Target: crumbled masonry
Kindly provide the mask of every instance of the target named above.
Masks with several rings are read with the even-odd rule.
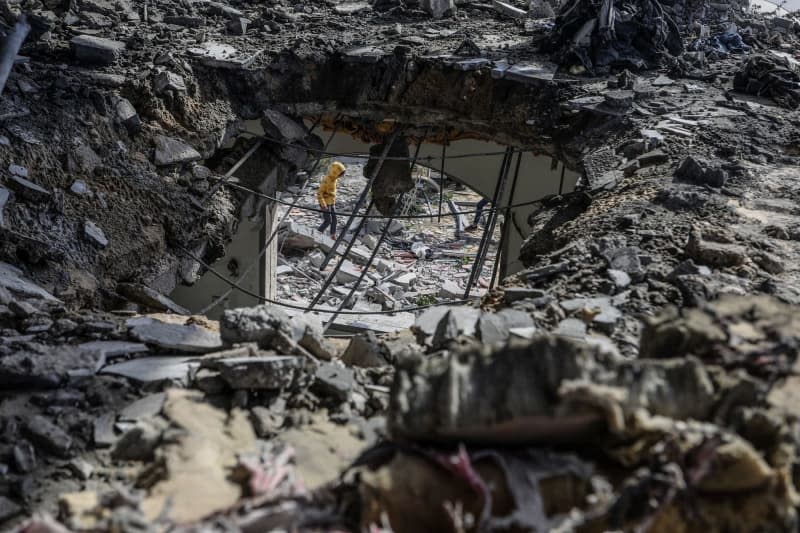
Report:
[[[727,532],[796,531],[800,525],[800,188],[800,17],[797,12],[731,0],[382,0],[270,1],[0,0],[0,457],[0,530],[19,532],[293,531],[454,532],[556,531]],[[467,190],[435,157],[410,164],[420,143],[444,153],[458,141],[479,141],[501,149],[462,162],[476,169],[495,158],[486,179],[495,180],[506,149],[539,157],[580,176],[575,190],[557,183],[523,217],[491,204],[476,222],[471,212],[485,193]],[[361,231],[341,229],[342,244],[318,232],[317,186],[334,159],[348,167],[337,189],[337,211],[349,213],[362,195],[373,207]],[[518,232],[523,245],[503,250],[504,231]],[[236,250],[247,231],[258,244],[248,255]],[[365,147],[362,154],[341,153],[342,138]],[[521,269],[510,275],[493,266],[517,258]],[[202,306],[180,294],[202,289]],[[520,191],[539,177],[528,173],[520,175]],[[485,240],[486,264],[475,260]]]

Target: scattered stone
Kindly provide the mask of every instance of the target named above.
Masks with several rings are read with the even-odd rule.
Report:
[[[208,394],[218,394],[223,393],[226,389],[226,384],[218,372],[205,368],[199,368],[195,374],[194,379],[194,387]]]
[[[587,327],[586,322],[580,319],[572,318],[568,318],[559,322],[556,328],[553,332],[556,335],[581,339],[585,338],[587,331]]]
[[[631,277],[625,272],[621,270],[612,269],[608,269],[607,274],[618,290],[627,288],[631,283]]]
[[[439,292],[439,296],[444,299],[449,300],[453,300],[462,298],[464,294],[464,290],[455,282],[450,280],[445,280],[442,285]]]
[[[377,337],[373,332],[369,331],[363,334],[357,335],[352,337],[348,346],[341,358],[343,363],[350,366],[367,367],[378,367],[385,366],[391,363],[388,357],[389,355]]]
[[[322,363],[316,369],[312,390],[319,395],[332,398],[338,402],[343,402],[347,400],[355,384],[355,376],[353,370],[338,365],[334,363]]]
[[[603,255],[607,261],[610,269],[620,271],[630,275],[631,279],[638,280],[643,276],[643,269],[639,255],[640,251],[638,247],[622,247],[620,248],[615,248],[603,251]]]
[[[396,284],[407,290],[414,284],[417,278],[416,273],[412,272],[407,272],[392,278],[391,282]]]
[[[783,273],[786,269],[784,261],[779,258],[775,255],[767,252],[762,251],[754,255],[753,258],[754,262],[759,265],[762,269],[771,274],[775,274],[775,275]]]
[[[285,416],[281,413],[277,413],[273,410],[262,406],[256,406],[251,409],[250,414],[250,419],[256,434],[259,438],[266,439],[274,437],[280,430],[283,426],[285,421]]]
[[[283,310],[276,306],[261,305],[253,307],[226,310],[220,322],[220,330],[222,339],[228,344],[233,344],[251,342],[256,342],[259,346],[267,348],[271,346],[274,340],[283,332],[288,333],[289,316]]]
[[[81,458],[77,458],[70,461],[67,466],[80,480],[85,481],[89,480],[94,472],[94,467],[88,462]]]
[[[70,191],[74,194],[81,196],[82,195],[86,195],[91,194],[88,186],[85,181],[81,180],[75,180],[71,186]]]
[[[90,35],[80,35],[73,38],[70,42],[71,48],[76,60],[82,63],[95,64],[101,66],[108,66],[114,64],[120,57],[125,49],[125,44],[121,42]]]
[[[505,303],[509,304],[526,299],[535,299],[545,297],[546,293],[539,289],[534,289],[523,287],[508,287],[503,289],[504,291],[504,299]]]
[[[307,314],[293,316],[290,321],[289,326],[291,330],[291,338],[313,355],[318,358],[325,360],[332,360],[336,355],[334,347],[325,339],[321,321],[318,316]]]
[[[51,196],[51,192],[32,182],[20,176],[12,175],[7,180],[8,187],[20,197],[29,201],[37,203],[42,203],[48,201]]]
[[[191,162],[202,159],[201,154],[191,146],[175,138],[160,135],[155,138],[156,147],[155,150],[154,161],[157,166],[164,166]]]
[[[189,386],[191,372],[198,367],[199,363],[196,358],[183,356],[166,356],[162,357],[151,357],[127,361],[106,366],[99,373],[104,374],[121,376],[143,385],[153,385],[167,383],[179,386]]]
[[[485,344],[491,344],[504,343],[508,338],[510,334],[509,330],[503,318],[493,313],[484,313],[478,320],[477,328],[479,339]]]
[[[243,17],[239,17],[229,21],[226,25],[226,29],[230,34],[239,36],[246,35],[248,27],[251,22],[250,19]]]
[[[97,226],[94,222],[87,220],[84,224],[84,234],[89,241],[92,242],[101,248],[105,248],[109,243],[101,228]]]
[[[66,432],[46,418],[38,414],[27,419],[25,426],[26,433],[34,444],[57,456],[66,457],[70,452],[72,445],[72,439]]]
[[[235,390],[244,389],[289,390],[308,385],[309,372],[313,372],[313,361],[302,356],[256,356],[252,357],[236,357],[204,361],[204,366],[216,370],[229,387]]]
[[[116,442],[112,448],[110,454],[112,460],[119,461],[148,461],[153,459],[154,452],[162,437],[163,430],[166,428],[166,423],[157,418],[139,419],[136,424],[124,433]]]
[[[628,109],[632,107],[635,95],[634,91],[620,90],[616,90],[614,91],[608,91],[604,93],[605,104],[613,108],[623,110]]]
[[[127,130],[130,135],[134,135],[141,130],[141,120],[136,110],[131,103],[131,102],[124,98],[121,97],[116,100],[115,107],[116,118]]]
[[[23,440],[14,446],[12,453],[14,468],[15,466],[16,471],[23,474],[32,472],[36,467],[37,463],[35,450],[29,442]]]
[[[162,93],[166,91],[172,91],[182,93],[186,92],[187,88],[183,78],[179,75],[169,71],[162,71],[155,76],[154,81],[154,88],[157,93]]]
[[[116,417],[115,413],[106,413],[96,418],[93,424],[93,441],[96,448],[106,448],[110,447],[116,442],[117,438],[114,428]]]
[[[710,168],[708,162],[692,156],[689,156],[683,160],[676,172],[676,177],[681,179],[687,181],[701,185],[708,185],[714,187],[721,187],[725,185],[728,176],[726,171],[720,168]]]
[[[736,266],[744,263],[747,258],[746,248],[740,245],[721,242],[717,242],[704,238],[711,236],[704,234],[701,228],[697,226],[692,227],[686,247],[686,253],[695,260],[701,263],[720,268]]]
[[[121,283],[116,286],[121,294],[134,301],[153,309],[160,311],[166,311],[181,315],[187,315],[191,314],[189,310],[177,304],[172,300],[166,296],[144,285],[131,283]]]
[[[143,397],[135,401],[124,408],[119,415],[120,420],[137,421],[141,419],[154,417],[160,413],[164,404],[165,398],[165,393],[155,393]]]
[[[130,333],[135,339],[147,344],[170,350],[195,353],[206,353],[221,349],[223,345],[220,333],[214,332],[195,324],[185,325],[165,323],[151,319],[149,321],[135,325],[131,328]]]

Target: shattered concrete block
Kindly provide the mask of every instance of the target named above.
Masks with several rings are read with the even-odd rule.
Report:
[[[419,343],[423,345],[430,344],[441,328],[440,337],[446,334],[471,336],[475,334],[477,322],[481,314],[479,309],[468,307],[451,307],[440,306],[429,308],[418,317],[412,327]],[[450,333],[443,330],[449,329],[445,326],[440,327],[440,323],[453,323]],[[456,338],[452,336],[449,340]]]
[[[309,314],[302,314],[292,317],[289,323],[292,339],[316,357],[325,360],[331,360],[336,356],[335,349],[325,338],[321,320],[318,316]]]
[[[123,377],[141,385],[158,385],[166,383],[176,386],[186,387],[190,382],[190,376],[193,370],[199,367],[199,363],[194,357],[180,356],[157,356],[130,360],[106,366],[98,373],[103,374],[115,375]]]
[[[154,345],[166,349],[195,353],[206,353],[221,349],[223,345],[220,333],[209,330],[196,324],[183,325],[179,324],[170,324],[151,319],[133,325],[130,331],[131,336],[143,343]]]
[[[308,135],[308,131],[300,120],[296,120],[289,116],[279,111],[272,109],[265,110],[261,121],[265,131],[267,134],[287,142],[293,142],[302,141]]]
[[[83,63],[94,64],[102,66],[108,66],[114,64],[120,57],[125,49],[125,44],[121,42],[99,37],[88,35],[80,35],[73,38],[70,42],[71,49],[76,60]]]
[[[744,246],[723,242],[718,242],[711,240],[715,236],[706,232],[699,226],[696,225],[691,228],[688,241],[685,249],[688,256],[700,263],[719,268],[730,267],[736,266],[744,263],[747,258],[747,250]]]
[[[708,162],[699,158],[689,156],[682,161],[675,173],[676,177],[686,181],[702,185],[708,185],[714,187],[720,187],[724,186],[727,180],[727,172],[720,168],[712,168]]]
[[[639,410],[680,420],[705,420],[711,415],[717,400],[713,383],[704,365],[694,357],[664,360],[624,360],[606,357],[598,346],[554,336],[541,336],[529,343],[515,344],[494,350],[488,347],[459,349],[439,356],[406,360],[397,372],[391,394],[389,425],[392,436],[426,441],[439,440],[504,444],[580,442],[599,431],[624,432]]]
[[[486,344],[491,344],[502,343],[508,340],[510,334],[509,329],[502,317],[494,313],[484,313],[480,318],[477,325],[478,335],[481,341]]]
[[[253,357],[236,357],[205,361],[203,366],[216,370],[229,387],[235,390],[258,390],[262,389],[271,390],[290,390],[307,387],[313,374],[314,363],[311,359],[301,356],[257,356]]]
[[[202,159],[201,154],[191,146],[175,138],[160,135],[155,137],[155,145],[154,162],[156,166],[164,166],[190,162]]]
[[[413,272],[407,272],[392,278],[390,281],[400,286],[404,289],[409,289],[415,282],[417,278],[417,274]]]
[[[262,305],[254,307],[231,309],[225,311],[220,322],[220,331],[222,340],[228,344],[233,344],[249,342],[256,342],[262,347],[270,347],[276,336],[282,331],[288,332],[289,317],[283,310],[275,306]]]
[[[391,356],[377,337],[373,332],[369,331],[362,334],[353,336],[349,344],[341,358],[342,362],[350,366],[369,367],[376,367],[385,366],[391,363]]]
[[[168,71],[162,71],[156,75],[153,82],[156,93],[161,93],[168,91],[180,92],[182,93],[187,91],[184,79],[178,74]]]
[[[355,376],[353,370],[333,363],[322,363],[317,367],[314,377],[314,382],[312,386],[312,391],[319,395],[330,397],[339,402],[344,402],[348,400],[350,393],[355,386]]]
[[[43,448],[50,453],[63,457],[69,456],[72,446],[72,439],[65,431],[45,417],[39,415],[35,415],[27,420],[25,424],[25,430],[27,435],[34,444]]]
[[[613,108],[622,110],[629,109],[632,107],[635,95],[633,91],[622,90],[606,91],[603,96],[606,104]]]
[[[449,280],[445,280],[442,285],[439,292],[439,297],[449,300],[459,299],[463,297],[464,291],[456,282]]]
[[[350,262],[344,262],[336,274],[336,281],[343,284],[352,283],[358,280],[362,272],[352,264],[347,264]]]

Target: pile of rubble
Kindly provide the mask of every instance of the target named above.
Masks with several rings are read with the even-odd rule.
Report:
[[[797,208],[797,48],[800,26],[790,14],[752,14],[740,2],[577,1],[553,11],[547,2],[354,1],[302,2],[33,1],[0,1],[2,28],[13,28],[24,10],[31,28],[0,99],[0,527],[24,531],[323,530],[785,531],[798,529],[798,389],[800,213]],[[212,261],[222,256],[240,218],[263,212],[264,199],[220,184],[245,153],[255,153],[228,183],[274,196],[285,192],[322,142],[301,123],[325,106],[363,128],[417,121],[433,131],[498,140],[557,155],[584,178],[577,193],[544,198],[523,228],[530,233],[519,254],[526,267],[470,306],[434,306],[421,313],[389,316],[390,333],[371,326],[347,339],[326,337],[320,318],[268,306],[226,310],[219,322],[193,315],[162,294],[198,279],[204,270],[181,249]],[[450,224],[432,237],[409,230],[387,243],[352,311],[391,311],[413,304],[438,303],[462,292],[446,286],[466,271],[460,257],[438,264],[446,242],[466,248]],[[332,243],[313,231],[315,215],[283,227],[281,239],[294,288],[279,297],[300,304],[315,294],[324,273],[312,267]],[[349,237],[362,240],[325,305],[337,307],[371,247],[368,233]],[[272,141],[236,138],[250,119],[258,119]],[[558,46],[546,58],[540,45],[549,40]]]

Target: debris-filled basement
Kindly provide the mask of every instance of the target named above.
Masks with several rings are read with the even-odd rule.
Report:
[[[757,0],[0,0],[0,530],[18,533],[343,531],[364,532],[789,532],[800,528],[800,3]]]

